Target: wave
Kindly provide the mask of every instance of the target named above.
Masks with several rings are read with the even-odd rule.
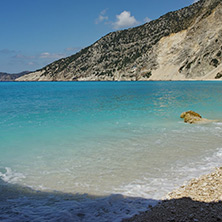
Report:
[[[123,195],[132,196],[141,196],[146,198],[159,199],[164,199],[167,193],[177,188],[182,185],[185,185],[190,179],[198,177],[201,175],[209,173],[217,167],[221,167],[222,148],[217,148],[216,151],[211,154],[207,153],[200,157],[199,161],[184,163],[179,162],[164,171],[161,178],[157,176],[145,177],[141,180],[136,180],[128,184],[122,186],[115,190],[118,194],[120,191]]]
[[[35,191],[29,188],[16,185],[12,185],[0,182],[0,191],[1,189],[0,198],[0,220],[5,222],[18,221],[52,221],[73,221],[78,222],[82,221],[89,222],[99,221],[97,222],[108,221],[120,221],[124,218],[129,218],[141,211],[147,210],[147,205],[156,205],[159,201],[144,199],[145,198],[126,197],[119,194],[115,194],[108,196],[100,197],[76,194],[67,194],[56,192],[49,192]]]
[[[21,173],[15,172],[9,167],[0,167],[0,179],[1,179],[5,182],[11,183],[13,184],[18,182],[25,178],[25,176]]]
[[[88,222],[99,221],[120,221],[124,218],[128,218],[143,211],[147,210],[148,205],[154,206],[158,203],[160,199],[170,191],[181,185],[190,179],[209,172],[215,167],[219,166],[221,162],[222,152],[222,148],[217,148],[215,152],[209,156],[202,156],[199,162],[190,162],[189,165],[183,165],[177,164],[164,173],[162,178],[158,178],[152,177],[148,178],[144,177],[143,180],[138,180],[121,187],[108,196],[91,196],[87,194],[69,194],[58,192],[48,192],[38,191],[22,186],[14,184],[24,177],[24,175],[20,173],[14,172],[9,167],[1,168],[0,177],[0,217],[1,221],[61,221],[83,221]]]

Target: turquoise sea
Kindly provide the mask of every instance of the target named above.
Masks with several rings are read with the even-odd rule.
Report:
[[[222,82],[218,81],[205,82],[201,81],[177,82],[22,82],[10,82],[0,83],[0,221],[119,221],[123,218],[132,216],[140,211],[146,210],[148,204],[155,204],[170,191],[192,178],[211,171],[215,167],[222,165]],[[193,125],[183,123],[179,115],[186,110],[194,110],[206,118],[219,120],[219,122]]]

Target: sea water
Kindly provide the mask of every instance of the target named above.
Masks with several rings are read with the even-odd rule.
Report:
[[[140,211],[146,210],[149,204],[154,205],[170,191],[192,178],[211,171],[215,167],[222,165],[222,82],[185,81],[185,82],[38,82],[16,82],[0,83],[0,221],[119,221],[123,218],[132,216]],[[188,110],[194,110],[206,118],[220,120],[213,123],[192,125],[184,123],[179,114]]]

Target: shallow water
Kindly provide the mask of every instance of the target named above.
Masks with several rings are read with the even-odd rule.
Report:
[[[50,192],[55,191],[93,195],[106,197],[97,199],[87,196],[80,201],[74,199],[71,205],[79,206],[79,211],[70,214],[69,205],[63,198],[59,200],[59,207],[53,202],[52,212],[61,208],[61,204],[72,218],[81,212],[85,215],[84,221],[93,221],[93,215],[101,211],[100,204],[108,203],[106,211],[95,217],[95,221],[102,220],[119,219],[127,215],[132,215],[138,210],[145,209],[148,203],[147,199],[159,200],[168,192],[192,177],[208,172],[217,166],[221,165],[222,151],[222,122],[199,125],[184,124],[179,117],[183,111],[193,110],[210,119],[222,119],[221,113],[222,105],[222,82],[73,82],[51,83],[0,83],[0,179],[8,184],[20,185],[38,190]],[[27,205],[27,201],[15,201],[22,214],[26,214],[20,204]],[[121,212],[115,213],[117,205],[122,202],[127,202]],[[122,196],[111,194],[121,194],[130,197],[138,197],[141,199],[126,199]],[[56,215],[52,220],[56,220],[63,214]],[[30,201],[37,207],[38,201]],[[49,212],[43,210],[43,217]],[[48,196],[40,201],[48,201]],[[132,207],[129,203],[136,203]],[[87,215],[86,211],[92,213]]]

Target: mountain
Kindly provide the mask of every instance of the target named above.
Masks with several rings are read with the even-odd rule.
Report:
[[[222,0],[201,0],[192,5],[177,11],[167,13],[158,19],[137,27],[125,30],[113,32],[108,34],[90,46],[71,56],[54,62],[41,69],[29,74],[16,79],[18,81],[91,81],[134,80],[175,80],[198,79],[218,79],[222,77]]]
[[[19,73],[15,74],[11,74],[3,72],[0,72],[0,82],[3,81],[16,81],[14,80],[24,75],[28,75],[26,74],[30,73],[30,71],[26,71]]]

